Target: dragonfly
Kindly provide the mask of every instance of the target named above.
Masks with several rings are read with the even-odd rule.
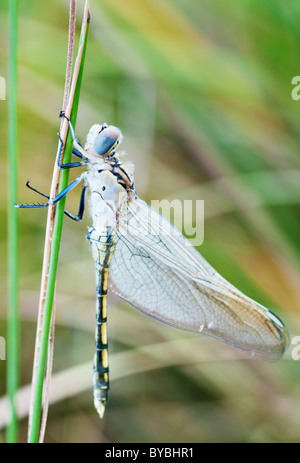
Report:
[[[282,321],[272,312],[240,291],[220,275],[202,256],[170,221],[138,197],[135,188],[132,162],[120,162],[121,154],[116,151],[122,139],[121,129],[105,123],[93,125],[88,133],[85,146],[81,145],[75,134],[74,128],[68,118],[69,129],[73,140],[73,152],[81,161],[66,163],[59,162],[64,145],[60,137],[60,148],[56,162],[60,170],[83,166],[87,169],[53,199],[26,183],[28,187],[49,199],[44,203],[15,205],[21,208],[38,208],[56,204],[72,190],[82,182],[79,210],[77,216],[65,211],[70,218],[77,221],[82,219],[86,200],[86,189],[90,194],[89,202],[92,225],[87,235],[95,263],[97,299],[96,308],[95,350],[93,365],[93,386],[94,404],[99,416],[103,417],[108,398],[109,374],[107,328],[107,294],[109,289],[136,308],[148,315],[171,326],[213,337],[247,353],[257,359],[273,362],[281,358],[289,342],[289,335]]]

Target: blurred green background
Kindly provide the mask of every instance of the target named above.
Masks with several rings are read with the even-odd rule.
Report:
[[[155,199],[205,199],[205,241],[198,249],[220,273],[245,293],[276,312],[286,323],[292,338],[300,333],[299,238],[300,102],[292,99],[292,78],[300,74],[300,5],[299,1],[215,0],[91,0],[91,25],[76,133],[83,142],[91,124],[105,121],[121,128],[124,136],[123,148],[136,167],[136,185],[139,196],[148,201]],[[89,221],[88,213],[81,224],[65,219],[57,282],[57,315],[52,392],[56,398],[49,411],[46,442],[294,442],[300,441],[300,380],[299,363],[291,358],[291,348],[279,364],[267,364],[249,359],[224,344],[168,327],[147,317],[112,295],[109,300],[109,341],[111,365],[111,386],[109,402],[104,420],[100,422],[93,408],[91,384],[94,341],[94,315],[95,297],[93,261],[85,237]],[[25,1],[19,6],[19,202],[35,202],[40,200],[24,186],[30,177],[32,185],[48,194],[56,151],[64,82],[68,21],[68,1]],[[46,210],[20,211],[21,387],[30,383],[46,218]],[[6,336],[6,278],[7,101],[0,101],[1,187],[0,230],[1,268],[0,335]],[[8,32],[7,2],[0,2],[0,75],[7,76]],[[69,210],[76,211],[80,192],[75,190],[66,201]],[[0,361],[0,397],[5,394],[5,361]],[[27,421],[25,417],[21,423],[21,440],[26,441]],[[78,7],[79,26],[84,2],[80,1]],[[22,402],[25,408],[29,398],[25,394]]]

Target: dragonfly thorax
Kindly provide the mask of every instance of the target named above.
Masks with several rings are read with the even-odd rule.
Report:
[[[108,228],[114,229],[118,223],[118,219],[122,207],[127,198],[127,191],[119,184],[117,179],[111,172],[106,170],[101,172],[96,171],[92,171],[89,171],[87,176],[91,195],[90,196],[90,211],[92,218],[94,227],[100,234]]]

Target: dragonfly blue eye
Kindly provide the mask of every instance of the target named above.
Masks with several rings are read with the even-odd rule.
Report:
[[[102,156],[108,153],[118,144],[121,134],[120,130],[116,127],[112,126],[109,126],[104,129],[96,136],[94,144],[94,147],[97,153],[101,156]]]

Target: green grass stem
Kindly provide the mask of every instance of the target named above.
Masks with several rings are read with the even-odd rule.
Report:
[[[41,414],[43,388],[44,378],[47,360],[48,344],[51,322],[52,309],[54,296],[56,276],[58,261],[63,220],[65,203],[65,198],[58,203],[56,211],[53,239],[51,251],[48,282],[41,339],[39,360],[37,370],[36,386],[34,393],[34,401],[32,417],[32,424],[29,439],[30,443],[38,442]],[[76,85],[71,116],[71,123],[75,126],[77,116],[84,63],[88,34],[88,26],[83,37],[81,33],[80,44],[83,43],[83,50],[81,63]],[[64,163],[70,162],[72,153],[72,138],[69,132],[64,153]],[[60,186],[60,192],[68,185],[68,169],[62,171]]]
[[[9,173],[8,186],[8,306],[7,329],[7,392],[9,399],[11,410],[11,419],[6,431],[6,440],[10,443],[15,443],[18,439],[18,419],[15,401],[19,378],[19,311],[18,288],[18,211],[14,207],[14,203],[17,203],[17,55],[18,25],[17,18],[18,0],[10,0],[9,5],[9,29],[10,39],[9,62],[8,93],[8,169]]]

